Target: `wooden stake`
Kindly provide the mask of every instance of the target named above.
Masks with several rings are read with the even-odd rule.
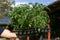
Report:
[[[49,30],[48,33],[48,40],[50,40],[50,36],[51,34]],[[50,30],[50,24],[48,24],[48,29]]]
[[[27,36],[27,40],[30,40],[30,36]]]

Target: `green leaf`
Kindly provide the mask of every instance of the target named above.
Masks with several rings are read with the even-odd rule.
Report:
[[[24,29],[35,28],[39,28],[40,29],[45,28],[50,21],[50,19],[47,13],[47,12],[43,9],[47,6],[37,3],[33,4],[21,4],[19,7],[15,7],[13,11],[9,13],[9,17],[13,20],[11,23],[11,25],[14,25],[14,29],[17,30]],[[31,5],[32,7],[29,6]]]

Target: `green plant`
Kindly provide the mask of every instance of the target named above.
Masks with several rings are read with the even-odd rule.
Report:
[[[14,8],[12,12],[9,13],[9,16],[12,20],[12,22],[10,22],[10,26],[11,24],[14,28],[14,30],[26,29],[35,28],[39,28],[40,29],[46,27],[50,20],[48,15],[46,11],[43,9],[47,6],[37,3],[33,4],[29,3],[31,4],[22,4],[19,6]]]

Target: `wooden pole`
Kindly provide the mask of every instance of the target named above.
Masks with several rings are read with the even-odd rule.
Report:
[[[50,34],[51,36],[50,29],[50,24],[48,24],[48,31],[49,29],[48,34],[48,40],[50,40]]]
[[[27,40],[30,40],[30,36],[27,36]]]

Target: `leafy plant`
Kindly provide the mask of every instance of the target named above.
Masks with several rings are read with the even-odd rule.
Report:
[[[10,0],[0,0],[0,18],[3,18],[7,16],[8,12],[12,10],[14,8],[10,6],[13,4]]]
[[[46,27],[50,20],[48,15],[46,11],[43,9],[47,6],[37,3],[31,4],[32,3],[28,4],[22,4],[19,6],[14,8],[12,12],[9,13],[9,16],[12,20],[12,22],[10,22],[10,26],[11,24],[14,28],[14,30],[26,29],[35,28],[39,28],[40,29]]]

